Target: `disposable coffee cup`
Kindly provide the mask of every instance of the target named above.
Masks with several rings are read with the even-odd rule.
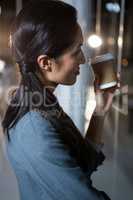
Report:
[[[95,76],[99,78],[100,84],[100,86],[99,86],[101,90],[102,90],[113,87],[117,85],[117,78],[116,73],[114,69],[114,58],[112,54],[111,53],[107,53],[99,56],[95,56],[97,57],[90,59],[90,63],[93,69]]]

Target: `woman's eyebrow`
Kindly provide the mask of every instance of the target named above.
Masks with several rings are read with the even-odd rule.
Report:
[[[78,48],[82,46],[83,44],[84,43],[80,43],[77,47]]]
[[[82,42],[80,43],[74,47],[73,48],[75,52],[77,50],[75,49],[81,48],[82,45],[83,47],[83,43]]]

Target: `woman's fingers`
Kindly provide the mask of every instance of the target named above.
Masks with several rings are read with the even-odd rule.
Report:
[[[106,92],[104,93],[109,92],[114,93],[116,89],[120,89],[121,87],[121,74],[119,71],[116,76],[117,76],[117,85],[113,87],[102,90],[100,88],[100,81],[98,77],[99,76],[95,76],[94,84],[94,88],[96,93],[101,91],[102,92]]]
[[[100,92],[100,82],[98,77],[95,77],[94,83],[94,87],[95,93]]]
[[[112,105],[114,94],[112,93],[108,93],[106,99],[105,103],[104,108],[103,108],[105,113],[109,111]]]

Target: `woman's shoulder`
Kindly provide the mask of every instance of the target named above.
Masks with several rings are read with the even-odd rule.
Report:
[[[14,127],[10,129],[9,134],[11,141],[15,141],[23,143],[22,142],[22,141],[26,143],[30,141],[30,144],[32,140],[33,141],[37,142],[37,140],[41,141],[44,137],[46,138],[51,136],[55,137],[56,130],[55,129],[51,123],[51,122],[41,115],[41,113],[36,111],[29,111],[18,121]]]
[[[25,160],[25,156],[26,156],[34,162],[36,162],[36,159],[45,160],[47,160],[53,163],[58,163],[58,164],[66,162],[66,163],[71,160],[71,157],[69,156],[67,147],[62,142],[60,138],[60,135],[56,130],[50,121],[43,117],[40,113],[32,111],[30,111],[23,116],[16,125],[15,127],[10,130],[10,140],[7,144],[8,154],[19,162],[21,162]]]
[[[31,131],[30,130],[34,129],[34,127],[39,128],[39,130],[44,129],[54,129],[50,121],[46,118],[41,115],[41,112],[32,110],[32,111],[27,112],[24,116],[20,119],[19,120],[16,124],[13,129],[15,131],[23,131],[27,130]]]
[[[30,157],[35,157],[35,155],[40,156],[42,155],[42,151],[45,156],[46,156],[46,154],[50,155],[50,152],[53,151],[59,147],[57,146],[61,146],[61,141],[59,140],[59,136],[55,129],[52,125],[50,121],[43,117],[42,117],[40,113],[32,111],[31,111],[27,113],[17,122],[16,126],[10,129],[9,134],[10,139],[7,143],[8,149],[10,153],[13,152],[13,155],[16,151],[18,152],[14,154],[20,155],[21,158],[24,152]],[[18,156],[17,159],[19,159]]]

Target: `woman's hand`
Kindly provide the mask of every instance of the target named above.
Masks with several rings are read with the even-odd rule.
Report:
[[[117,77],[117,86],[110,88],[109,88],[105,90],[104,91],[99,89],[99,80],[97,77],[94,82],[94,87],[96,95],[96,107],[91,119],[90,122],[89,126],[86,133],[86,138],[87,138],[95,144],[103,144],[103,130],[105,115],[110,109],[112,105],[114,94],[116,90],[116,89],[120,88],[120,74],[118,74]]]

